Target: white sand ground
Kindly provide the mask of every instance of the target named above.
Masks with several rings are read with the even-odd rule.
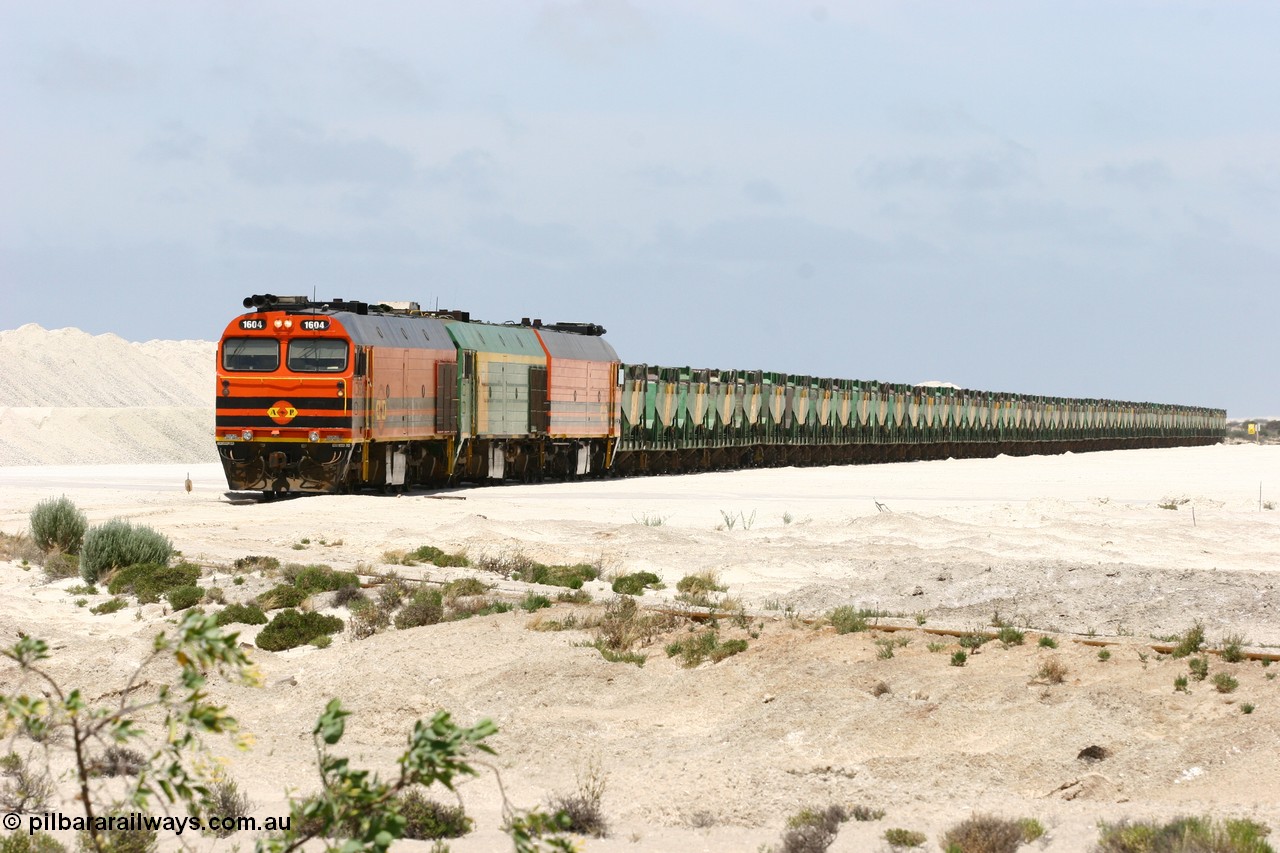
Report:
[[[1180,694],[1172,686],[1187,662],[1160,658],[1149,650],[1150,635],[1173,634],[1202,619],[1212,641],[1237,630],[1259,651],[1280,652],[1280,512],[1259,509],[1259,500],[1280,500],[1280,447],[1237,446],[723,474],[462,490],[440,495],[327,497],[231,506],[217,465],[0,467],[0,530],[17,534],[39,498],[66,493],[96,522],[122,514],[163,531],[235,601],[270,582],[231,583],[233,559],[253,553],[347,569],[378,567],[384,550],[429,544],[479,554],[518,549],[543,562],[600,561],[610,572],[655,571],[672,587],[686,573],[711,568],[750,611],[758,634],[744,654],[687,671],[654,643],[644,668],[602,661],[585,632],[535,633],[522,611],[279,653],[254,652],[267,687],[214,686],[258,742],[245,756],[215,744],[263,816],[282,812],[285,789],[315,787],[309,731],[326,700],[338,695],[356,712],[342,748],[356,760],[388,769],[413,720],[445,707],[466,723],[487,716],[499,722],[497,763],[513,802],[527,806],[573,788],[575,768],[597,760],[609,779],[603,805],[613,831],[583,844],[594,851],[742,851],[777,841],[786,816],[805,806],[857,802],[887,810],[881,821],[845,825],[832,851],[878,850],[888,826],[924,830],[932,851],[943,828],[977,810],[1041,819],[1050,834],[1030,849],[1087,851],[1099,820],[1198,813],[1254,817],[1280,831],[1280,684],[1268,678],[1280,665],[1211,663],[1236,675],[1240,689],[1220,695],[1205,681]],[[101,693],[118,684],[166,618],[158,605],[93,617],[57,585],[13,563],[0,565],[0,637],[23,630],[55,641],[58,672]],[[841,603],[925,616],[925,629],[985,627],[994,613],[1032,629],[1024,647],[986,646],[962,668],[947,664],[955,642],[914,629],[892,659],[879,660],[873,634],[838,635],[783,615],[817,616]],[[464,785],[462,796],[478,830],[450,845],[454,851],[504,850],[496,788],[488,776]],[[1033,676],[1051,655],[1070,669],[1066,683],[1048,687]],[[1081,641],[1090,633],[1118,638],[1107,663]],[[1092,765],[1076,758],[1087,745],[1105,746],[1112,757]],[[467,571],[417,567],[403,573],[441,580]],[[1035,646],[1036,630],[1060,631],[1057,652]],[[607,584],[587,584],[599,603],[609,599]],[[525,586],[488,576],[515,597]],[[1157,506],[1168,498],[1187,499],[1176,511]],[[671,598],[670,589],[643,597],[648,604]],[[910,617],[885,622],[915,628]]]

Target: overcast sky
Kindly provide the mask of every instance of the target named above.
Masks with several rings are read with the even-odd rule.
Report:
[[[216,339],[251,292],[423,302],[498,321],[532,317],[602,323],[623,360],[911,382],[942,380],[981,389],[1225,406],[1232,416],[1280,415],[1280,3],[1021,0],[821,3],[710,0],[527,2],[77,2],[0,0],[0,329],[32,322],[127,337]]]

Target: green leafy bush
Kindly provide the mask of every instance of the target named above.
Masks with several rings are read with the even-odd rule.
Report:
[[[828,619],[839,634],[862,632],[868,630],[869,624],[867,611],[857,609],[852,606],[844,605],[833,609],[828,615]]]
[[[599,575],[599,570],[594,566],[584,563],[572,565],[544,565],[537,562],[526,568],[512,573],[513,579],[534,583],[578,589],[587,581],[596,579]]]
[[[614,593],[638,596],[643,594],[646,588],[657,588],[661,583],[661,578],[654,573],[646,571],[624,575],[615,579],[611,587]]]
[[[52,836],[47,833],[39,832],[29,835],[24,832],[15,832],[0,839],[0,853],[66,853],[67,848]]]
[[[533,612],[540,609],[552,607],[552,603],[548,597],[543,595],[532,593],[528,593],[521,602],[520,606],[527,612]]]
[[[135,526],[123,519],[114,519],[101,525],[89,529],[84,538],[80,553],[80,573],[86,583],[95,583],[105,572],[137,564],[150,564],[167,565],[173,554],[172,542],[166,537],[145,525]]]
[[[331,634],[342,630],[344,626],[342,619],[317,613],[286,609],[276,614],[257,637],[256,644],[264,650],[277,651],[293,648],[307,644],[320,635]]]
[[[232,624],[244,624],[251,625],[266,624],[268,621],[263,610],[255,604],[247,604],[236,603],[227,606],[216,614],[217,625],[221,626]]]
[[[677,584],[676,588],[678,592],[693,595],[701,594],[705,595],[712,592],[725,592],[728,588],[719,583],[717,577],[711,572],[703,572],[684,576]]]
[[[367,596],[359,586],[352,585],[350,586],[344,586],[336,590],[332,603],[334,607],[345,606],[349,609],[351,609],[361,602],[366,602],[369,600]]]
[[[747,650],[747,641],[740,639],[721,641],[713,628],[703,632],[692,635],[685,639],[667,644],[666,651],[668,657],[681,656],[683,665],[688,668],[697,666],[708,658],[717,663],[726,658]]]
[[[422,588],[417,590],[396,616],[395,621],[395,628],[404,629],[436,624],[442,621],[444,616],[443,599],[441,592],[435,589]]]
[[[80,550],[87,527],[87,519],[69,498],[62,496],[58,498],[50,498],[38,503],[31,513],[29,521],[32,541],[44,552],[56,551],[64,553],[76,553]]]
[[[437,547],[425,545],[405,555],[405,565],[413,565],[409,560],[427,562],[442,567],[469,567],[471,563],[464,551],[452,554],[447,553]]]
[[[941,839],[941,847],[949,853],[1015,853],[1020,846],[1044,833],[1038,821],[1025,821],[1001,818],[989,815],[976,814],[946,830]]]
[[[193,585],[188,585],[174,588],[168,591],[165,596],[173,611],[177,612],[191,607],[200,602],[204,595],[203,588]]]
[[[1218,821],[1205,817],[1181,817],[1164,824],[1153,821],[1122,821],[1116,824],[1100,823],[1098,843],[1094,849],[1100,853],[1274,853],[1274,849],[1265,839],[1270,832],[1266,825],[1245,819],[1229,819]]]
[[[482,595],[489,591],[490,587],[479,579],[471,577],[466,577],[449,581],[444,584],[442,591],[444,598],[452,600],[462,597]]]
[[[131,594],[136,596],[139,603],[153,603],[159,600],[162,595],[173,589],[194,585],[200,575],[200,567],[186,562],[171,566],[154,563],[140,563],[127,566],[115,572],[108,585],[108,590],[112,595]]]
[[[239,558],[234,562],[234,566],[237,570],[244,571],[256,571],[273,572],[280,569],[280,562],[276,557],[251,555],[245,557]]]
[[[359,578],[355,573],[338,571],[324,565],[309,565],[298,567],[287,567],[285,576],[296,588],[309,594],[318,592],[335,591],[345,587],[359,586]]]
[[[1187,657],[1199,651],[1205,645],[1205,632],[1203,624],[1198,621],[1180,637],[1175,637],[1176,643],[1170,653],[1172,657],[1177,658]]]
[[[118,597],[114,597],[90,609],[90,612],[96,615],[104,615],[117,612],[127,606],[127,602],[124,598]]]
[[[259,605],[265,610],[274,610],[286,608],[295,608],[299,606],[309,597],[309,593],[291,584],[280,584],[259,595],[256,600]]]

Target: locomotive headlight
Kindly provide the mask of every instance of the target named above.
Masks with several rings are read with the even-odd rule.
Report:
[[[253,434],[252,430],[247,429],[242,431],[241,436],[243,440],[248,441],[253,440]]]
[[[315,442],[319,441],[320,437],[320,432],[314,430],[309,433],[309,438],[311,442]]]
[[[289,319],[285,319],[284,324],[285,328],[292,328],[293,322]]]
[[[278,329],[283,326],[283,321],[278,318],[274,322],[274,327]]]

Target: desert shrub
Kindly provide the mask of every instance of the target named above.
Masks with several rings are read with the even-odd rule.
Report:
[[[365,639],[378,633],[390,626],[392,610],[381,603],[370,602],[352,609],[348,627],[351,638],[355,640]]]
[[[296,587],[291,584],[280,584],[257,596],[256,602],[265,610],[273,610],[298,607],[310,596],[307,592]]]
[[[661,582],[661,578],[653,572],[640,572],[620,576],[614,580],[612,586],[612,591],[619,594],[638,596],[643,594],[646,588],[656,588]]]
[[[378,587],[378,601],[386,609],[390,611],[400,606],[409,594],[409,586],[396,572],[392,571],[381,576],[382,583]]]
[[[45,557],[42,567],[48,580],[56,580],[79,575],[79,560],[77,555],[61,553],[52,553]]]
[[[572,589],[580,589],[586,581],[593,580],[599,576],[599,570],[595,566],[583,563],[571,565],[553,565],[549,566],[538,563],[533,564],[512,574],[513,579],[531,583],[564,587]]]
[[[1011,626],[1003,626],[997,634],[997,638],[1005,648],[1017,645],[1023,645],[1025,638],[1025,633]]]
[[[441,804],[424,796],[418,788],[411,788],[398,797],[399,813],[405,819],[404,838],[423,840],[461,837],[470,832],[473,824],[460,805],[450,806]]]
[[[1203,656],[1201,657],[1193,658],[1187,662],[1191,674],[1191,678],[1196,681],[1202,681],[1208,676],[1209,668],[1209,661],[1207,657]]]
[[[834,841],[839,831],[840,825],[848,819],[846,811],[838,805],[833,805],[821,810],[805,809],[789,818],[787,822],[787,828],[782,837],[781,853],[821,853],[829,848]]]
[[[995,817],[996,816],[976,814],[948,829],[941,838],[941,846],[949,853],[1014,853],[1024,842],[1029,841],[1022,821]]]
[[[1153,821],[1122,821],[1115,824],[1099,823],[1099,840],[1094,849],[1099,853],[1274,853],[1272,846],[1265,840],[1270,831],[1265,825],[1246,819],[1229,819],[1218,821],[1205,817],[1181,817],[1163,824]]]
[[[445,583],[442,589],[442,596],[451,602],[461,597],[482,595],[489,591],[490,587],[479,579],[471,577],[466,577],[453,580]]]
[[[112,822],[108,828],[97,832],[96,837],[85,831],[77,832],[77,844],[82,851],[90,851],[98,849],[112,853],[152,853],[158,849],[158,832],[153,829],[143,829],[131,830],[126,828],[128,817],[128,813],[117,813],[117,822]]]
[[[439,590],[423,588],[416,591],[412,597],[395,617],[395,628],[404,629],[436,624],[442,621],[444,616],[443,597]]]
[[[15,832],[0,839],[0,853],[66,853],[67,848],[52,836],[44,832],[36,832],[30,835],[20,832]]]
[[[968,656],[967,653],[962,650],[957,650],[951,655],[950,662],[950,666],[962,667],[966,664]]]
[[[147,763],[147,759],[139,752],[130,748],[117,745],[111,745],[99,756],[90,760],[85,767],[90,776],[101,777],[119,777],[124,776],[137,777]]]
[[[470,618],[474,616],[485,616],[508,612],[513,609],[513,605],[507,602],[494,600],[484,597],[476,596],[469,596],[455,600],[451,603],[449,611],[449,618],[455,620]]]
[[[1170,651],[1171,657],[1178,658],[1187,657],[1199,651],[1205,643],[1205,633],[1203,624],[1197,620],[1193,626],[1176,639],[1175,647]]]
[[[225,594],[222,588],[215,586],[206,590],[204,594],[204,599],[207,603],[216,604],[225,604]]]
[[[521,602],[520,607],[528,612],[533,612],[540,609],[552,607],[550,599],[543,595],[532,593],[528,593]]]
[[[1037,673],[1037,678],[1050,684],[1063,684],[1068,673],[1068,669],[1061,659],[1057,657],[1053,657],[1043,662]]]
[[[1188,678],[1184,675],[1175,676],[1174,682],[1175,692],[1189,692],[1188,687]]]
[[[848,605],[833,608],[827,617],[838,634],[844,634],[862,632],[868,630],[869,624],[867,616],[865,612]]]
[[[15,752],[11,752],[0,758],[0,807],[7,812],[21,812],[38,813],[46,809],[55,791],[55,784],[46,772],[31,766],[30,762]]]
[[[335,591],[332,601],[334,607],[344,606],[351,610],[360,603],[369,601],[368,597],[358,585],[349,585],[341,587]]]
[[[134,594],[140,603],[154,603],[167,592],[180,587],[193,586],[200,575],[200,568],[194,564],[183,563],[173,566],[154,563],[141,563],[127,566],[119,569],[112,575],[108,584],[108,591],[114,595],[125,594]]]
[[[245,793],[241,791],[234,779],[221,774],[208,788],[208,794],[203,804],[203,812],[210,817],[215,816],[221,818],[218,829],[206,828],[207,831],[219,837],[227,837],[236,831],[233,825],[228,825],[228,821],[237,821],[248,816],[254,807]]]
[[[885,830],[884,839],[892,848],[906,848],[923,846],[927,840],[927,836],[923,833],[899,828]]]
[[[344,626],[342,619],[317,613],[286,609],[276,614],[257,636],[256,643],[259,648],[271,651],[280,651],[308,644],[316,637],[323,634],[331,634],[342,630]]]
[[[47,553],[53,551],[75,554],[79,552],[87,530],[87,518],[68,497],[43,499],[31,512],[29,521],[32,540],[40,550]]]
[[[222,626],[235,623],[251,625],[267,624],[268,620],[263,610],[255,604],[247,604],[235,603],[225,607],[216,614],[217,625]]]
[[[684,576],[676,585],[677,592],[692,595],[706,595],[713,592],[727,592],[727,587],[719,583],[716,575],[711,570]]]
[[[19,563],[25,567],[31,564],[39,564],[46,560],[45,552],[40,549],[26,532],[11,535],[0,531],[0,561],[10,560]]]
[[[85,535],[80,551],[80,572],[86,583],[95,583],[104,572],[138,564],[150,564],[167,565],[173,553],[172,543],[169,539],[151,528],[143,525],[135,526],[123,519],[113,519],[101,525],[90,528]]]
[[[309,594],[318,592],[333,591],[346,587],[359,585],[359,578],[355,573],[336,571],[327,566],[317,565],[295,566],[291,564],[286,570],[285,579],[289,581],[297,588]]]
[[[1218,671],[1212,679],[1213,684],[1216,690],[1221,693],[1230,693],[1237,689],[1239,685],[1238,680],[1229,673],[1224,671]]]
[[[598,763],[594,761],[578,773],[575,793],[553,797],[549,803],[551,811],[563,816],[562,826],[565,830],[579,834],[602,838],[607,835],[607,825],[603,815],[601,804],[607,780]]]
[[[848,810],[848,818],[861,822],[877,821],[884,817],[885,813],[884,809],[877,809],[862,805],[853,805]]]
[[[672,624],[671,619],[641,613],[635,599],[624,596],[616,596],[606,605],[605,612],[594,625],[592,645],[610,662],[628,662],[642,666],[646,658],[631,651],[636,644],[650,640],[654,635]]]
[[[1235,633],[1226,636],[1222,639],[1220,652],[1222,659],[1226,662],[1233,663],[1242,662],[1245,658],[1243,647],[1246,641],[1242,634]]]
[[[200,602],[204,596],[204,589],[194,585],[173,588],[166,593],[165,597],[173,611],[177,612],[191,607]]]
[[[585,604],[592,602],[592,597],[590,593],[581,589],[572,589],[560,592],[556,596],[556,601],[578,604]]]
[[[128,603],[126,599],[116,596],[94,607],[90,608],[90,612],[96,615],[104,615],[117,612],[127,606]]]
[[[695,667],[708,659],[717,662],[746,650],[748,642],[740,639],[721,641],[714,629],[709,629],[668,644],[666,648],[667,657],[681,656],[683,665],[688,668]]]
[[[978,649],[987,642],[989,638],[981,634],[975,633],[970,633],[959,638],[958,643],[963,649],[974,650]]]
[[[452,554],[445,552],[437,547],[424,545],[405,555],[406,561],[402,564],[413,565],[413,561],[427,562],[442,567],[470,567],[470,561],[464,551]]]
[[[234,566],[237,570],[244,571],[253,571],[274,572],[280,569],[281,563],[276,557],[251,555],[245,557],[239,558],[234,562]]]

